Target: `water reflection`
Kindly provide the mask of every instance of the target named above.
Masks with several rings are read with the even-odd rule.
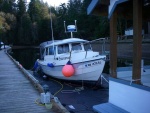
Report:
[[[39,53],[40,53],[39,48],[27,48],[25,49],[14,49],[12,50],[13,54],[11,54],[13,58],[20,62],[20,64],[22,64],[24,68],[28,70],[32,69],[36,60],[40,58]],[[118,58],[117,61],[117,67],[121,67],[132,66],[132,59]],[[104,73],[109,73],[109,67],[110,69],[109,62],[106,62],[103,72]],[[145,65],[150,65],[150,61],[146,61],[145,59],[144,64]]]
[[[17,62],[18,60],[20,64],[23,65],[24,68],[30,70],[28,69],[32,69],[34,64],[37,59],[39,59],[39,49],[35,48],[29,48],[25,49],[14,49],[12,50],[12,54],[11,54],[13,58],[17,60]]]

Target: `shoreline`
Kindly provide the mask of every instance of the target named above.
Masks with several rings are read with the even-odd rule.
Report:
[[[20,49],[33,48],[39,48],[39,46],[11,46],[13,50],[14,49]]]

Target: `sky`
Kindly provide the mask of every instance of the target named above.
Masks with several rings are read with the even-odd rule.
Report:
[[[69,1],[67,0],[43,0],[43,2],[47,2],[49,5],[54,6],[58,6],[62,3],[67,3]],[[27,2],[30,2],[30,0],[27,0]]]

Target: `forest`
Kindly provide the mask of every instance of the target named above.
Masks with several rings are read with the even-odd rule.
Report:
[[[54,6],[50,6],[46,3],[45,3],[41,0],[32,0],[28,3],[25,2],[25,0],[0,0],[0,40],[4,42],[5,44],[20,45],[27,45],[29,46],[38,45],[42,42],[47,41],[52,39],[52,32],[51,28],[53,28],[53,35],[55,40],[63,39],[65,38],[69,38],[70,34],[65,33],[64,26],[64,21],[66,21],[66,25],[69,25],[74,24],[74,20],[77,20],[77,24],[78,32],[74,34],[74,36],[80,38],[89,40],[93,40],[98,38],[109,37],[109,22],[108,17],[92,15],[87,15],[87,8],[92,0],[83,0],[85,1],[77,0],[68,0],[68,3],[63,3],[56,7]],[[122,30],[118,30],[118,34],[122,34],[122,32],[124,29],[123,21],[118,21],[118,26],[120,26],[116,29],[120,29]],[[52,23],[51,25],[51,21],[52,19]]]

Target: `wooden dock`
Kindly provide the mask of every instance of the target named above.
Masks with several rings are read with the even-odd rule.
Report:
[[[17,66],[7,55],[4,51],[5,50],[0,50],[0,113],[54,113],[54,112],[46,108],[45,106],[41,106],[35,103],[36,100],[40,98],[40,94],[27,78],[27,77],[23,75],[23,74]]]

